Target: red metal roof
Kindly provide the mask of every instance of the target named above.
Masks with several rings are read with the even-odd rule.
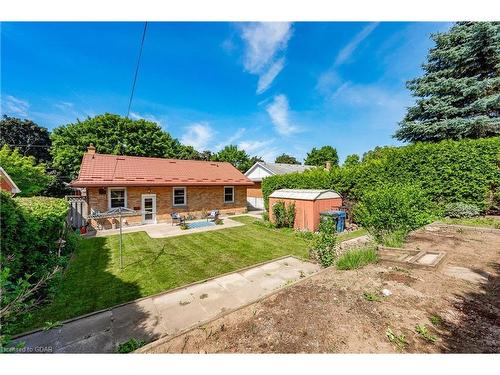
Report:
[[[84,153],[78,178],[70,183],[71,187],[124,186],[165,186],[188,185],[253,185],[252,181],[245,176],[231,164],[226,162],[217,162],[171,159],[113,155],[90,153]]]

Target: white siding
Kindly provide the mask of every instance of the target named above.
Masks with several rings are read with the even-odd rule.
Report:
[[[271,174],[266,170],[259,165],[257,165],[250,173],[246,175],[249,178],[254,181],[259,181],[263,179],[265,177],[271,176]]]
[[[264,203],[263,198],[251,197],[247,197],[247,203],[249,207],[249,208],[258,209],[264,209]]]

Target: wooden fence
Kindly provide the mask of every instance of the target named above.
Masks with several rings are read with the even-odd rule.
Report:
[[[88,208],[88,202],[86,196],[74,195],[67,195],[66,198],[70,204],[70,210],[68,213],[67,221],[72,228],[77,229],[87,224]]]

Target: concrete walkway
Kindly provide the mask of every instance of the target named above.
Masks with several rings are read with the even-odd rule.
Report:
[[[232,310],[253,302],[292,282],[319,271],[320,266],[290,256],[202,282],[129,303],[67,322],[60,327],[45,331],[38,331],[16,339],[15,342],[24,341],[28,352],[42,349],[45,352],[72,353],[114,353],[118,345],[132,338],[140,339],[149,342],[169,335],[173,335]]]

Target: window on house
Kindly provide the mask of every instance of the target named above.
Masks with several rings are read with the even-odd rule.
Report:
[[[126,190],[122,188],[120,189],[110,189],[110,197],[109,204],[110,208],[126,207]]]
[[[184,187],[177,187],[173,188],[173,205],[176,206],[181,206],[186,205],[186,188]]]
[[[233,203],[234,201],[234,187],[232,186],[227,186],[225,187],[224,188],[224,203]]]

